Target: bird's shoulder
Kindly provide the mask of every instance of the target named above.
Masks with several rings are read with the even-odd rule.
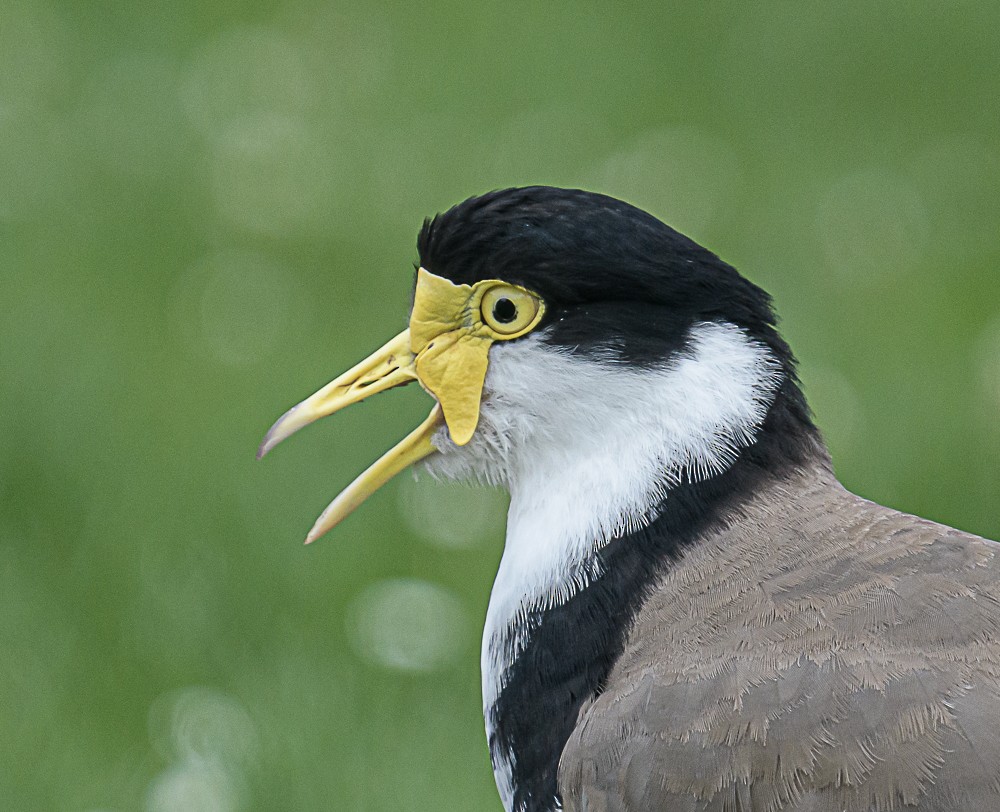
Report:
[[[665,575],[637,616],[625,647],[600,696],[584,708],[560,762],[560,785],[565,810],[792,810],[865,812],[919,802],[919,809],[991,808],[1000,802],[1000,740],[993,732],[1000,717],[1000,544],[871,503],[845,491],[829,474],[813,474],[776,483],[723,529],[695,547]]]

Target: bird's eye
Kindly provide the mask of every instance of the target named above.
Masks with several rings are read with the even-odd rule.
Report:
[[[536,325],[541,316],[542,306],[540,299],[525,289],[516,286],[501,283],[489,288],[483,295],[481,305],[481,316],[484,324],[495,333],[497,338],[514,338],[527,332]]]

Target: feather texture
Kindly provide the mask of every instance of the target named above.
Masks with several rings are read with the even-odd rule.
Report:
[[[560,760],[559,787],[566,812],[722,812],[866,812],[912,808],[927,812],[995,809],[1000,797],[1000,545],[873,504],[846,492],[825,467],[816,467],[764,487],[723,530],[688,550],[664,576],[639,612],[604,692],[585,708]]]

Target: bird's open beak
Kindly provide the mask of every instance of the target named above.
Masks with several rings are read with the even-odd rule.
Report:
[[[417,380],[438,402],[422,424],[360,475],[327,507],[308,534],[306,543],[311,543],[340,522],[397,473],[437,451],[431,440],[435,433],[444,424],[456,445],[468,444],[476,428],[492,339],[478,318],[480,293],[475,286],[459,285],[419,269],[410,326],[376,352],[285,413],[269,430],[258,451],[258,459],[302,427],[376,393]]]

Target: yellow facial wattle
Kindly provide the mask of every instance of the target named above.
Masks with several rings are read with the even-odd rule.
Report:
[[[419,382],[441,405],[451,438],[458,445],[465,445],[471,438],[478,423],[479,409],[488,363],[488,351],[494,341],[513,339],[524,335],[536,327],[544,314],[544,305],[539,297],[523,288],[496,280],[481,281],[473,285],[457,285],[422,268],[418,271],[415,298],[410,320],[410,346],[415,358],[415,368]],[[498,310],[504,322],[494,316]]]

